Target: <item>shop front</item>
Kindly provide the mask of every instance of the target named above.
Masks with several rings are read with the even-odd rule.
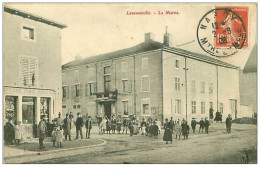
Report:
[[[48,119],[48,122],[52,121],[55,93],[53,90],[44,89],[26,88],[8,87],[4,87],[4,123],[11,119],[21,123],[20,128],[22,134],[24,139],[28,138],[37,137],[37,126],[43,115],[47,115]]]

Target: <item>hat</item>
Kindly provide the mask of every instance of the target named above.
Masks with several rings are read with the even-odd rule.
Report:
[[[82,113],[78,112],[77,115],[80,115]]]
[[[192,119],[197,119],[193,117]]]

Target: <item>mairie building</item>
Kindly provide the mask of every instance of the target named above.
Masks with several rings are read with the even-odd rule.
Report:
[[[153,33],[145,33],[144,42],[132,47],[83,59],[77,59],[62,66],[62,87],[63,93],[62,104],[63,118],[66,113],[71,112],[75,115],[78,112],[89,115],[94,119],[98,117],[115,115],[119,117],[125,117],[135,115],[139,118],[150,118],[154,119],[159,118],[161,121],[172,116],[174,120],[186,118],[186,115],[189,123],[193,116],[198,120],[202,117],[210,117],[210,110],[215,113],[218,109],[223,115],[223,120],[229,113],[234,118],[238,117],[238,112],[240,103],[239,96],[239,68],[235,66],[211,57],[177,48],[172,47],[171,34],[166,32],[163,37],[163,43],[155,41]]]
[[[23,134],[24,139],[33,137],[37,137],[37,125],[43,115],[47,115],[49,121],[58,117],[58,113],[62,111],[62,89],[61,66],[61,30],[67,26],[42,17],[6,6],[5,5],[3,16],[3,116],[4,122],[11,119],[21,122],[20,129]]]

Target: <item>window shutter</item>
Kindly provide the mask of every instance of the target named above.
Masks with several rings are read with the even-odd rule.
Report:
[[[83,84],[79,84],[79,96],[82,97],[83,97]]]
[[[67,86],[67,91],[66,96],[68,100],[69,98],[69,86]]]
[[[129,93],[132,93],[132,80],[129,80]]]
[[[97,92],[96,83],[92,84],[94,85],[94,93],[96,93]]]
[[[89,94],[88,89],[88,84],[85,84],[85,96],[86,98]]]
[[[76,94],[75,93],[75,87],[76,86],[72,85],[70,90],[71,92],[71,98],[75,98]]]

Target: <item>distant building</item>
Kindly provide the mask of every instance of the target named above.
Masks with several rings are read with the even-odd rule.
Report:
[[[237,117],[237,110],[240,104],[239,93],[239,72],[238,67],[204,55],[172,47],[171,34],[166,32],[162,43],[153,40],[153,33],[145,33],[145,41],[133,47],[105,54],[95,56],[88,58],[75,60],[62,66],[63,102],[63,116],[68,112],[88,114],[93,117],[106,115],[110,117],[111,115],[124,116],[135,115],[140,118],[157,118],[163,120],[172,116],[175,119],[181,119],[186,117],[185,66],[186,59],[187,77],[187,111],[188,121],[195,116],[198,120],[202,117],[209,117],[209,110],[211,107],[214,111],[214,116],[217,109],[217,72],[218,70],[219,89],[218,110],[222,112],[225,118],[230,112],[234,118]]]
[[[62,103],[61,76],[61,36],[60,31],[67,26],[30,13],[25,12],[5,6],[4,8],[3,41],[3,81],[4,119],[5,121],[11,118],[22,122],[21,129],[25,137],[36,137],[36,133],[37,125],[42,115],[47,114],[49,121],[58,116],[58,113],[62,111],[61,107]]]
[[[250,55],[243,70],[240,71],[240,103],[242,107],[241,108],[241,114],[244,116],[255,117],[257,112],[257,45],[255,45],[252,50]]]

